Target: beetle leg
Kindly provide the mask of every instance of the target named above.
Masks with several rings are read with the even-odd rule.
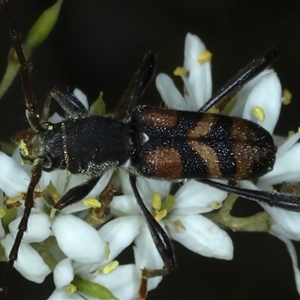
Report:
[[[49,94],[55,99],[65,112],[67,118],[81,118],[85,117],[89,115],[89,112],[85,107],[73,94],[69,93],[64,93],[53,87]],[[46,103],[46,107],[49,107],[51,103],[47,104]],[[48,102],[50,102],[50,99],[49,101],[47,97]]]
[[[173,271],[176,267],[176,261],[174,251],[171,243],[169,238],[163,228],[159,224],[148,210],[145,205],[137,189],[136,184],[136,177],[130,174],[130,182],[132,187],[139,206],[143,215],[145,219],[156,247],[162,258],[168,271]]]
[[[61,210],[72,204],[74,204],[78,202],[88,195],[90,191],[94,188],[98,181],[100,180],[101,176],[99,177],[93,177],[88,180],[80,185],[74,187],[69,190],[59,201],[52,205],[56,209]]]
[[[156,247],[165,265],[165,269],[152,269],[144,268],[142,271],[142,277],[139,292],[139,299],[145,299],[147,292],[147,279],[153,277],[166,275],[177,267],[176,260],[172,244],[169,238],[164,230],[148,210],[145,205],[137,189],[136,182],[136,177],[130,174],[130,182],[139,206],[147,224],[153,240]]]
[[[144,92],[147,87],[150,83],[152,79],[154,74],[155,64],[155,54],[149,50],[144,57],[141,65],[136,73],[122,96],[122,97],[115,109],[111,113],[114,118],[123,119],[124,122],[128,122],[131,118],[132,113],[137,104],[137,102]]]
[[[296,212],[300,212],[300,196],[291,194],[277,192],[273,192],[258,190],[247,189],[231,186],[217,182],[206,179],[197,179],[197,181],[207,184],[211,186],[227,192],[232,193],[238,196],[244,197],[248,199],[264,203],[272,207],[278,207],[287,210]]]

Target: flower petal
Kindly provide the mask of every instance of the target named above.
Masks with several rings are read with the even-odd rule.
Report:
[[[51,222],[49,216],[44,213],[40,213],[42,214],[31,214],[29,219],[28,220],[28,226],[27,230],[24,234],[22,241],[24,243],[41,242],[43,241],[50,236],[51,232]],[[18,231],[18,227],[20,223],[22,216],[17,218],[9,224],[9,229],[13,236],[16,237]]]
[[[208,212],[213,210],[211,203],[219,203],[225,200],[228,194],[228,193],[219,190],[202,183],[198,182],[195,180],[189,180],[179,189],[175,195],[176,199],[176,205],[173,210],[171,214],[178,214],[182,215],[187,214],[194,214]]]
[[[131,195],[124,195],[122,196],[115,196],[110,204],[110,210],[113,215],[117,216],[132,215],[136,215],[140,213],[140,209],[137,203],[135,196]]]
[[[151,204],[152,200],[153,193],[158,192],[163,199],[167,194],[169,194],[171,186],[171,182],[169,181],[163,180],[151,179],[139,176],[137,179],[137,186],[141,196],[145,204],[147,205]]]
[[[90,197],[98,197],[100,194],[102,192],[109,182],[110,179],[114,171],[114,169],[111,169],[104,173],[103,175],[96,185],[92,190],[87,196],[87,198]]]
[[[277,155],[275,163],[272,171],[259,178],[257,185],[264,188],[268,186],[276,184],[280,184],[283,182],[295,182],[299,181],[300,175],[300,145],[298,142],[289,150],[283,154]]]
[[[230,260],[233,256],[233,245],[231,240],[227,233],[219,228],[219,227],[208,219],[200,215],[179,216],[173,215],[165,221],[168,227],[168,231],[173,238],[182,244],[187,248],[195,252],[204,256]],[[179,221],[183,225],[177,226]]]
[[[237,100],[235,104],[230,113],[230,116],[242,117],[245,107],[247,101],[250,94],[254,87],[261,78],[266,75],[274,71],[271,69],[266,69],[251,80],[246,84],[243,87],[237,94]]]
[[[206,50],[204,43],[195,35],[188,33],[185,40],[184,63],[184,67],[189,73],[188,77],[184,81],[188,94],[184,96],[187,99],[189,110],[196,111],[200,109],[206,102],[211,96],[212,92],[211,63],[207,62],[202,64],[198,62],[198,56]]]
[[[164,266],[162,259],[154,243],[148,228],[144,222],[140,228],[140,233],[135,240],[134,254],[135,258],[136,265],[141,271],[143,268],[156,269],[162,269]],[[159,283],[162,279],[162,276],[158,276],[148,280],[148,290],[154,289]]]
[[[64,254],[71,259],[86,263],[91,263],[95,262],[100,263],[104,259],[106,247],[106,244],[95,229],[91,226],[82,220],[72,215],[60,215],[55,218],[52,226],[53,232],[57,240],[59,246]]]
[[[161,73],[159,74],[158,74],[155,81],[158,92],[159,92],[162,99],[165,103],[165,104],[169,109],[182,110],[188,110],[188,106],[185,100],[180,93],[176,87],[173,81],[168,75]]]
[[[65,190],[66,185],[69,177],[68,172],[59,170],[55,170],[51,172],[43,172],[39,183],[41,189],[45,189],[49,184],[51,180],[52,183],[56,188],[58,192],[58,193],[63,194]]]
[[[115,257],[129,245],[130,245],[139,233],[140,227],[142,222],[141,217],[137,216],[128,216],[126,217],[120,217],[109,222],[100,228],[99,233],[104,240],[109,243],[109,247],[110,251],[108,259],[104,261],[107,263],[114,259]]]
[[[270,214],[275,223],[271,226],[272,231],[285,236],[289,238],[290,239],[299,241],[300,239],[300,215],[298,212],[294,212],[281,209],[280,208],[272,207],[260,203],[263,208]]]
[[[63,287],[68,285],[72,281],[74,277],[74,273],[71,260],[69,258],[65,258],[57,264],[53,272],[53,275],[54,283],[57,289],[63,288]]]
[[[139,287],[140,281],[140,272],[138,268],[133,264],[129,264],[127,265],[123,265],[119,266],[114,270],[106,275],[101,273],[96,276],[92,281],[102,285],[109,289],[117,298],[122,299],[136,299]]]
[[[4,193],[10,197],[16,196],[19,192],[26,192],[30,181],[28,174],[21,168],[19,164],[15,162],[13,158],[10,157],[2,152],[0,152],[0,164],[1,168],[0,177],[0,188]]]
[[[37,251],[33,249],[29,244],[21,243],[18,254],[18,258],[14,265],[14,266],[22,275],[22,276],[31,281],[38,283],[42,283],[47,275],[51,273],[51,271]],[[0,241],[5,250],[7,257],[14,243],[14,239],[11,234],[7,234],[5,238]]]
[[[89,107],[87,97],[80,89],[76,88],[75,88],[73,92],[73,95],[84,105],[87,110],[89,109]]]
[[[65,119],[57,113],[55,112],[53,115],[48,118],[48,121],[54,124],[56,124],[61,122]]]
[[[250,120],[257,123],[263,127],[271,133],[273,133],[276,124],[278,120],[279,115],[282,103],[281,85],[277,75],[274,71],[267,74],[260,78],[260,79],[254,87],[248,97],[243,114],[243,118]],[[259,107],[263,109],[265,116],[263,121],[259,121],[253,114],[253,110],[255,107]]]

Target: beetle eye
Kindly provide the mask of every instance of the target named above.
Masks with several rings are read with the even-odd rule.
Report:
[[[45,154],[45,156],[43,158],[43,168],[45,171],[49,171],[53,170],[53,162],[51,156],[49,154]]]

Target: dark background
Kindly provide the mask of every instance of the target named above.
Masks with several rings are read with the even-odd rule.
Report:
[[[34,68],[32,74],[32,84],[36,97],[41,105],[51,87],[57,86],[63,90],[79,87],[93,100],[98,96],[99,91],[103,91],[107,105],[111,109],[120,97],[131,77],[139,65],[145,52],[152,48],[157,54],[157,72],[165,72],[171,74],[175,67],[182,65],[184,41],[187,32],[194,33],[201,37],[213,55],[212,69],[214,90],[219,89],[234,73],[251,59],[262,53],[271,46],[279,46],[281,50],[280,57],[275,66],[284,88],[288,88],[294,95],[292,104],[282,109],[279,125],[276,129],[277,134],[286,134],[288,130],[295,130],[300,123],[299,112],[300,94],[299,81],[300,1],[109,1],[82,1],[74,0],[64,2],[57,26],[48,39],[33,55]],[[291,261],[283,243],[268,234],[257,234],[235,233],[231,235],[235,248],[234,260],[230,262],[206,258],[194,254],[175,243],[179,269],[165,277],[157,289],[149,294],[149,299],[299,299],[296,290]],[[0,129],[1,140],[6,140],[19,130],[28,127],[25,118],[19,79],[17,79],[0,103]],[[21,0],[11,2],[11,11],[17,25],[24,37],[43,9],[49,6],[53,1],[27,1]],[[47,284],[38,285],[25,281],[19,281],[19,275],[15,271],[11,280],[10,299],[46,299],[53,289],[50,277]],[[9,45],[5,23],[0,14],[0,74],[4,73]],[[153,83],[140,102],[158,105],[162,103]]]

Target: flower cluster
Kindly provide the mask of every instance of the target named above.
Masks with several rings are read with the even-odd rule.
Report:
[[[57,214],[50,209],[42,195],[44,190],[53,185],[58,198],[71,188],[83,182],[86,178],[81,175],[72,175],[63,171],[43,172],[38,188],[35,192],[35,206],[30,217],[27,230],[22,241],[15,267],[24,277],[39,284],[52,270],[54,275],[55,290],[49,299],[86,299],[106,297],[110,298],[133,299],[138,296],[142,268],[160,269],[165,266],[154,244],[145,221],[142,216],[129,182],[129,176],[125,170],[120,169],[113,177],[113,170],[106,173],[85,200],[69,207]],[[175,194],[171,195],[172,182],[137,177],[137,187],[146,206],[167,233],[170,238],[179,242],[189,249],[203,256],[229,260],[233,258],[233,244],[228,234],[202,214],[220,207],[228,194],[193,180],[183,183]],[[212,86],[210,63],[211,55],[197,36],[188,33],[185,44],[184,67],[176,70],[176,74],[180,74],[184,83],[183,96],[178,90],[169,76],[160,73],[156,78],[156,86],[167,107],[171,109],[198,111],[211,96]],[[20,157],[17,150],[11,158],[0,151],[0,188],[5,195],[0,194],[0,215],[3,219],[0,223],[0,240],[7,256],[12,246],[24,208],[23,200],[30,180],[30,167],[21,165]],[[282,95],[280,82],[274,70],[268,69],[260,74],[242,88],[237,95],[236,104],[229,114],[251,120],[259,124],[272,134],[278,119],[282,102]],[[254,189],[273,190],[273,185],[285,182],[298,182],[300,174],[300,145],[296,143],[299,137],[298,133],[291,138],[280,143],[273,171],[261,177],[255,185],[249,181],[240,181],[241,186]],[[295,253],[291,240],[300,240],[299,214],[263,205],[264,209],[272,216],[271,233],[277,236],[285,242],[295,262]],[[110,216],[114,216],[98,229],[84,221],[88,210],[98,203],[98,196],[115,175],[122,194],[114,196],[110,204]],[[134,262],[126,265],[119,265],[115,258],[133,242]],[[155,289],[163,277],[156,277],[148,280],[148,290]],[[7,205],[18,206],[13,217],[8,215]],[[75,90],[76,97],[86,105],[85,95]],[[300,280],[299,270],[294,262],[297,284]],[[52,122],[59,122],[62,118],[55,114],[51,119]],[[46,257],[44,249],[43,244],[47,245]]]

